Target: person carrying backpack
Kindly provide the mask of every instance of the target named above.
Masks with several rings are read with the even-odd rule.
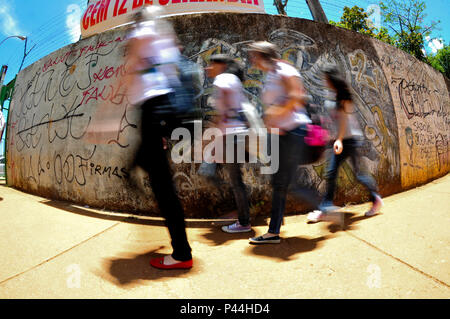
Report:
[[[228,132],[234,139],[236,133],[247,131],[246,124],[240,114],[242,110],[242,105],[246,100],[242,83],[244,77],[242,68],[232,57],[225,54],[217,54],[210,57],[210,64],[206,69],[208,77],[213,79],[213,94],[217,116],[213,119],[214,124],[222,133],[224,149],[227,149],[226,144],[228,140],[227,136]],[[251,230],[249,206],[248,197],[245,185],[242,178],[241,165],[237,160],[237,156],[240,141],[233,140],[233,147],[234,157],[231,163],[224,161],[220,164],[228,174],[231,182],[231,186],[237,207],[238,213],[238,221],[230,225],[222,227],[223,232],[234,233],[250,232]]]
[[[248,50],[252,64],[256,68],[266,73],[262,95],[262,101],[265,108],[264,117],[264,122],[269,129],[279,129],[279,169],[272,177],[272,185],[273,189],[271,215],[268,232],[264,235],[248,239],[251,244],[281,243],[281,239],[279,235],[285,209],[288,188],[299,165],[307,163],[305,156],[309,150],[305,141],[308,125],[312,123],[305,108],[306,98],[305,90],[302,83],[300,73],[290,64],[279,59],[278,48],[274,44],[261,40],[250,45]],[[316,190],[306,188],[298,189],[295,195],[311,202],[315,208],[318,203],[319,196]]]
[[[329,160],[325,178],[327,182],[327,186],[326,193],[318,209],[308,214],[307,219],[308,222],[318,222],[326,219],[326,214],[340,208],[333,205],[333,201],[335,190],[338,170],[341,164],[349,157],[350,157],[357,180],[369,190],[372,203],[371,209],[365,213],[365,216],[372,216],[378,213],[383,204],[376,182],[370,175],[362,171],[360,166],[362,162],[359,149],[362,143],[363,134],[354,113],[354,102],[349,88],[345,80],[340,74],[337,68],[333,67],[328,67],[323,71],[326,84],[336,95],[336,108],[332,116],[337,124],[337,135],[333,147],[333,151]]]
[[[136,154],[132,170],[141,169],[149,174],[151,186],[160,211],[164,218],[170,234],[173,251],[171,255],[149,260],[152,267],[163,269],[182,269],[191,268],[193,264],[191,249],[187,238],[183,208],[175,190],[168,160],[163,147],[163,138],[169,133],[167,128],[176,123],[181,123],[176,111],[178,101],[174,97],[177,87],[181,86],[176,63],[180,60],[180,54],[171,25],[160,17],[164,11],[159,7],[153,6],[144,6],[135,16],[135,25],[128,44],[127,67],[128,74],[126,79],[127,93],[128,98],[133,105],[139,106],[142,111],[141,136],[141,143]]]
[[[240,115],[242,109],[242,105],[246,100],[242,83],[244,76],[243,70],[240,66],[232,57],[225,54],[217,54],[210,57],[210,64],[206,69],[208,77],[214,79],[213,85],[214,89],[213,95],[215,104],[215,108],[218,114],[214,120],[214,124],[223,134],[222,145],[226,146],[228,141],[227,134],[231,134],[235,138],[236,133],[248,131],[246,124]],[[250,211],[247,192],[245,185],[242,179],[241,164],[238,163],[237,158],[238,149],[242,141],[234,140],[232,145],[234,156],[231,163],[225,161],[221,164],[229,176],[238,212],[238,221],[230,225],[223,226],[222,230],[227,233],[239,233],[251,231],[250,216]]]

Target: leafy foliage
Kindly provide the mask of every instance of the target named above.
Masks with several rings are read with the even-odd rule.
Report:
[[[385,24],[389,27],[387,28],[394,33],[395,46],[407,52],[424,62],[428,61],[425,55],[425,38],[430,35],[432,31],[433,31],[441,21],[433,22],[429,25],[424,25],[426,15],[425,11],[426,7],[425,1],[417,0],[385,0],[379,2]]]
[[[450,45],[445,45],[442,49],[437,52],[436,55],[428,57],[428,61],[431,66],[443,73],[446,77],[450,79]]]
[[[357,6],[353,6],[352,8],[345,6],[343,14],[339,22],[330,21],[330,24],[340,27],[348,29],[356,32],[370,36],[378,39],[389,44],[394,45],[394,40],[389,34],[388,30],[382,27],[379,29],[375,28],[370,22],[369,16],[372,12],[367,12],[362,8]]]

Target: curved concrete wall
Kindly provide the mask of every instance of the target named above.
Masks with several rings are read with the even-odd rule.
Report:
[[[324,63],[336,63],[345,70],[357,102],[357,117],[364,132],[363,163],[377,181],[384,196],[416,186],[446,174],[450,167],[448,142],[449,136],[449,92],[443,75],[412,57],[388,45],[353,32],[303,19],[257,14],[212,13],[171,17],[178,35],[185,48],[185,54],[204,67],[209,56],[217,52],[229,53],[247,62],[245,43],[254,40],[268,40],[278,44],[285,59],[289,60],[301,71],[306,87],[317,103],[323,102],[321,81],[316,71]],[[86,39],[57,51],[28,67],[18,75],[8,123],[8,184],[23,190],[50,198],[67,200],[94,207],[152,213],[157,210],[151,194],[146,198],[136,193],[126,180],[139,137],[136,128],[140,125],[138,111],[132,108],[115,83],[122,70],[126,29],[118,29]],[[174,164],[174,179],[188,216],[217,216],[221,211],[233,208],[232,194],[226,182],[216,189],[197,176],[198,164]],[[85,143],[83,136],[99,104],[106,101],[122,115],[117,123],[117,137],[108,145],[96,145]],[[258,165],[246,165],[244,171],[246,183],[251,194],[252,214],[266,213],[270,207],[271,190],[269,176],[260,175]],[[337,203],[367,201],[368,195],[355,180],[347,162],[340,171]],[[324,191],[323,169],[323,162],[298,168],[296,180]],[[247,68],[245,87],[249,97],[257,103],[263,75],[255,69]],[[211,81],[202,77],[203,89],[202,105],[207,115]],[[287,210],[304,210],[302,204],[290,198]]]

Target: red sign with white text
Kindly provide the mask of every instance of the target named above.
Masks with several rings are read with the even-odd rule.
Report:
[[[81,19],[81,33],[83,38],[99,33],[130,22],[135,11],[146,5],[156,5],[164,7],[166,15],[187,13],[220,11],[225,12],[265,13],[263,0],[91,0]]]

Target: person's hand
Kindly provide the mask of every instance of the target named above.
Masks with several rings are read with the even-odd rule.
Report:
[[[284,119],[287,115],[287,111],[285,108],[276,106],[270,106],[264,113],[264,120],[265,124],[269,127],[277,127],[277,124]]]
[[[286,115],[286,108],[281,107],[277,106],[271,106],[267,108],[265,112],[264,112],[267,117],[277,119]]]
[[[268,132],[269,134],[276,135],[285,135],[286,133],[285,131],[277,127],[271,127],[267,126]]]
[[[334,142],[333,149],[336,155],[338,155],[342,153],[343,149],[343,145],[341,140],[337,140]]]
[[[162,139],[163,149],[166,150],[168,149],[168,144],[167,139],[163,137]]]

